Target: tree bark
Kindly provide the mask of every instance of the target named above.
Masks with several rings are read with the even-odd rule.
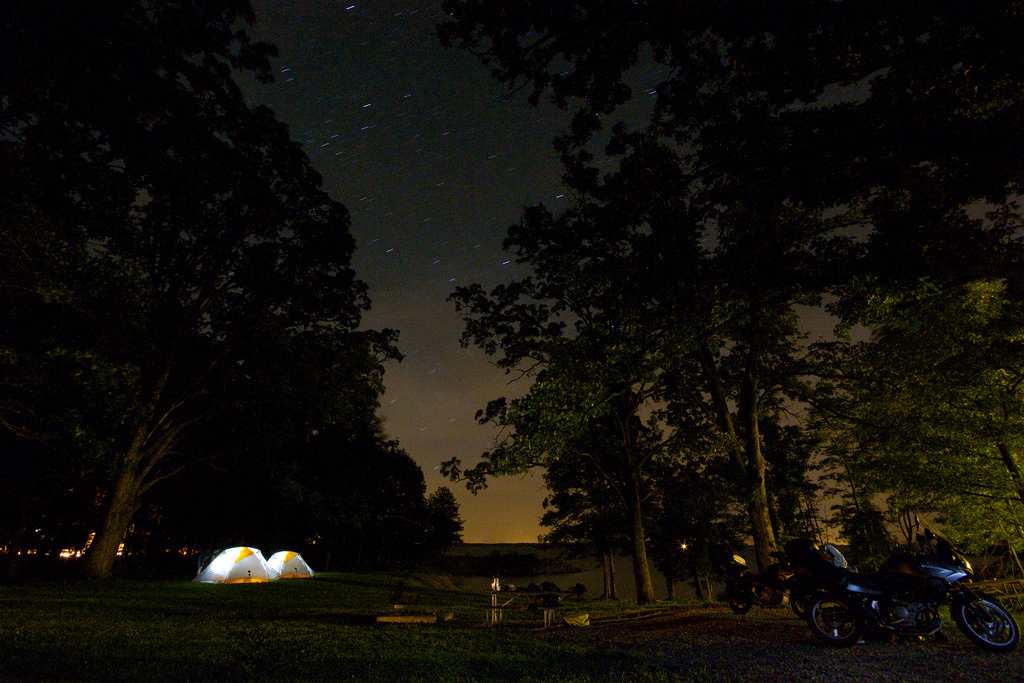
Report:
[[[602,552],[601,554],[602,568],[602,576],[603,588],[601,596],[603,598],[609,597],[609,569],[608,565],[609,561],[608,553]]]
[[[729,439],[731,443],[729,450],[730,458],[737,473],[742,479],[746,477],[746,466],[737,436],[733,419],[729,406],[727,392],[718,370],[717,363],[708,346],[705,342],[701,345],[700,354],[701,366],[705,379],[717,425],[721,433]]]
[[[1004,465],[1017,488],[1017,495],[1021,502],[1024,503],[1024,477],[1009,446],[1004,442],[997,442],[997,448]]]
[[[665,574],[666,590],[667,600],[675,600],[675,578],[669,574]]]
[[[609,552],[606,553],[608,570],[608,593],[607,597],[612,600],[618,600],[616,574],[615,564],[614,563],[615,557],[613,553]]]
[[[123,542],[137,507],[143,484],[132,468],[126,468],[118,477],[112,490],[102,527],[95,537],[89,551],[87,566],[87,573],[91,578],[102,579],[111,577],[118,547]]]
[[[775,536],[771,520],[766,483],[766,463],[761,445],[761,438],[758,421],[759,413],[757,406],[757,384],[749,370],[744,378],[741,395],[742,413],[745,422],[744,437],[744,445],[747,458],[747,505],[752,527],[755,555],[759,571],[764,571],[772,562],[771,553],[776,550]]]
[[[766,465],[761,447],[761,440],[758,423],[757,387],[750,361],[746,370],[741,388],[740,413],[744,420],[744,439],[741,444],[729,406],[726,390],[719,374],[717,364],[708,345],[703,344],[700,351],[701,363],[719,429],[733,445],[730,449],[730,454],[737,478],[742,487],[751,528],[758,568],[762,570],[771,564],[771,554],[776,547],[769,510],[766,482]]]
[[[693,580],[697,596],[700,601],[707,603],[712,601],[712,597],[708,591],[706,577],[700,572],[695,569],[693,571]]]
[[[636,590],[636,600],[638,605],[654,603],[655,596],[653,582],[651,576],[646,544],[646,533],[643,516],[639,476],[637,472],[632,471],[629,476],[628,506],[631,519],[631,537],[634,575]]]

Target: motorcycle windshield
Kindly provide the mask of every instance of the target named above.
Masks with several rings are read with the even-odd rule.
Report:
[[[927,544],[929,540],[933,546],[927,550],[939,560],[949,562],[962,567],[970,574],[973,574],[973,569],[969,561],[963,553],[955,547],[953,543],[946,537],[942,534],[929,527],[926,527],[924,538]]]

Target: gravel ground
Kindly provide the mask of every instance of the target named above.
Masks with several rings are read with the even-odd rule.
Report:
[[[683,679],[727,681],[928,681],[981,681],[1024,682],[1024,648],[1008,654],[988,653],[970,643],[952,623],[945,623],[945,638],[889,643],[868,642],[843,649],[833,649],[816,642],[806,624],[784,609],[756,609],[744,616],[733,615],[727,608],[685,608],[644,620],[553,631],[544,636],[557,641],[599,643],[610,648],[639,651],[651,656],[652,667]]]

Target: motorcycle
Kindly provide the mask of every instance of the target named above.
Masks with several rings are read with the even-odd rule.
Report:
[[[828,645],[841,647],[855,644],[869,631],[894,636],[924,636],[937,634],[943,628],[938,606],[948,600],[952,617],[961,631],[977,645],[994,651],[1007,652],[1014,650],[1019,643],[1019,628],[1012,615],[993,598],[970,587],[973,571],[970,562],[947,541],[927,530],[921,544],[928,550],[917,554],[898,553],[889,558],[875,575],[862,575],[838,569],[834,588],[819,592],[809,602],[806,618],[814,635]]]
[[[771,554],[778,561],[769,566],[764,572],[758,574],[748,570],[746,559],[726,548],[719,563],[725,578],[725,599],[735,614],[746,614],[755,604],[762,607],[780,607],[788,596],[790,606],[796,617],[805,618],[809,599],[825,586],[814,567],[819,550],[810,540],[796,539],[786,544],[786,551]]]
[[[725,580],[725,598],[731,610],[737,614],[746,614],[755,604],[765,607],[776,607],[782,604],[785,595],[783,570],[780,563],[772,564],[762,575],[749,571],[745,558],[735,553],[731,553],[723,564],[723,572]]]

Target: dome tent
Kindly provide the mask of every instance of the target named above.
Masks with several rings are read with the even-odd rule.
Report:
[[[280,551],[273,554],[267,562],[272,580],[283,579],[313,578],[314,572],[304,560],[301,555],[293,551]]]
[[[243,546],[229,548],[221,552],[198,574],[194,580],[199,582],[232,584],[239,583],[263,583],[271,580],[269,568],[260,550],[250,547]]]

